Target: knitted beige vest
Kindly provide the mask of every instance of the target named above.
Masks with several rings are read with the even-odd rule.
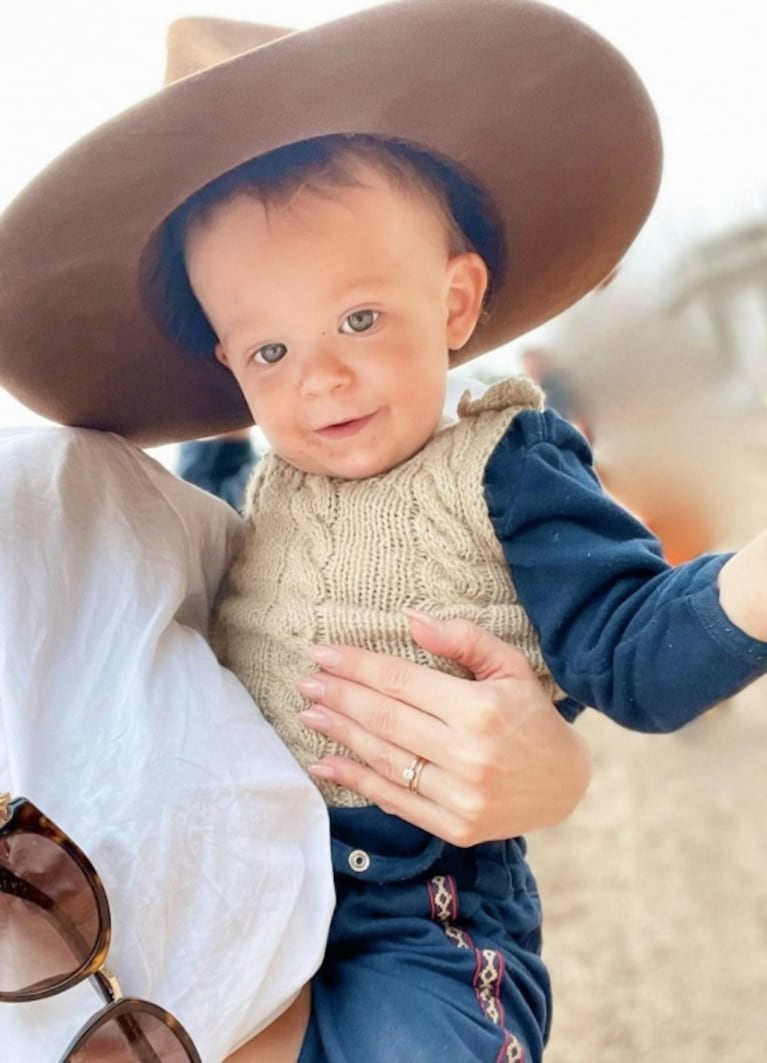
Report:
[[[311,642],[352,644],[401,656],[455,674],[463,674],[453,662],[433,658],[411,641],[402,606],[425,610],[441,618],[466,617],[522,649],[552,698],[561,696],[541,656],[537,636],[516,595],[488,515],[482,484],[486,463],[518,411],[541,408],[540,391],[527,381],[513,380],[497,385],[475,402],[465,395],[459,406],[459,422],[439,431],[425,448],[391,472],[363,480],[339,480],[301,472],[271,453],[262,459],[249,486],[246,503],[246,527],[241,548],[225,580],[214,616],[211,639],[221,661],[236,673],[298,761],[306,768],[324,754],[349,751],[301,725],[296,713],[308,703],[294,689],[294,681],[311,670],[306,651]],[[318,784],[329,806],[365,805],[367,800],[335,784]]]

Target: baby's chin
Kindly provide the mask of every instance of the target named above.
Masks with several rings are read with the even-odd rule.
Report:
[[[284,456],[285,460],[304,473],[326,477],[331,479],[352,480],[363,480],[386,474],[411,458],[421,447],[416,448],[409,452],[372,453],[363,447],[351,448],[346,451],[340,450],[336,454],[297,459]]]
[[[312,463],[292,463],[301,471],[311,475],[323,476],[330,479],[353,480],[363,480],[386,474],[407,459],[403,457],[389,460],[370,460],[358,455],[351,455],[346,459],[342,458],[332,461]]]

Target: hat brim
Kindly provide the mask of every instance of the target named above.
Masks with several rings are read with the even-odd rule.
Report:
[[[639,230],[655,198],[662,164],[657,118],[642,83],[624,58],[598,34],[564,13],[527,0],[408,0],[372,9],[286,37],[177,82],[100,127],[63,154],[23,191],[0,218],[0,381],[30,407],[58,422],[114,430],[144,445],[203,436],[251,423],[234,378],[215,361],[192,361],[160,335],[141,301],[139,264],[147,244],[167,215],[199,187],[253,156],[293,142],[330,133],[365,133],[411,141],[465,165],[492,195],[505,228],[509,265],[489,316],[454,365],[509,341],[564,310],[598,283],[618,261]]]

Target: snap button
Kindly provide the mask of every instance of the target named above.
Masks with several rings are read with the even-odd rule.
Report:
[[[364,850],[356,849],[351,852],[348,857],[348,862],[351,869],[356,872],[360,873],[366,871],[370,865],[370,857]]]

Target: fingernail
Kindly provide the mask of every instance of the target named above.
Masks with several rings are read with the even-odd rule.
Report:
[[[434,630],[441,631],[443,627],[441,621],[429,614],[409,607],[404,607],[402,611],[411,618],[419,621]]]
[[[320,646],[314,645],[309,648],[308,655],[312,660],[326,667],[330,668],[337,667],[341,661],[341,656],[339,651],[329,646]]]
[[[295,685],[299,692],[310,698],[320,698],[326,693],[326,684],[314,676],[306,676],[298,680]]]
[[[315,705],[299,712],[298,717],[304,724],[314,729],[321,731],[327,729],[329,723],[329,719],[326,713]]]
[[[334,777],[334,772],[332,768],[321,763],[309,766],[307,770],[309,774],[315,777],[328,780],[332,780]]]

